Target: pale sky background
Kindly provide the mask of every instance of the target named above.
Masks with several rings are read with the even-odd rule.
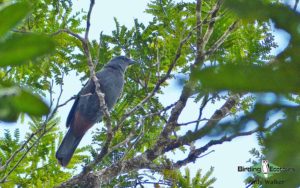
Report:
[[[237,166],[243,165],[246,166],[250,166],[246,162],[251,156],[248,151],[257,146],[257,142],[254,134],[251,136],[238,138],[230,142],[224,143],[224,144],[212,147],[208,151],[214,150],[215,152],[210,153],[208,156],[198,159],[196,163],[188,165],[192,173],[195,174],[196,170],[201,168],[203,173],[208,171],[212,165],[214,167],[213,177],[217,177],[217,181],[212,186],[218,188],[224,187],[239,188],[246,187],[243,182],[247,175],[246,173],[241,173],[237,172]],[[98,40],[100,31],[102,31],[106,34],[110,34],[115,27],[115,24],[113,18],[116,17],[121,25],[125,25],[129,28],[134,25],[134,19],[137,18],[146,25],[152,19],[151,15],[144,13],[149,0],[96,0],[91,19],[91,23],[90,38]],[[62,102],[68,99],[79,91],[82,86],[80,82],[74,73],[65,76],[64,91],[62,98]],[[177,86],[175,81],[169,81],[170,85],[162,90],[165,92],[159,98],[163,105],[169,105],[177,101],[181,91]],[[199,104],[196,104],[190,99],[179,120],[179,122],[185,122],[197,119]],[[287,35],[282,31],[276,31],[276,41],[280,47],[271,53],[276,53],[285,48]],[[59,110],[59,114],[62,120],[60,126],[61,130],[67,132],[64,124],[72,103],[70,103]],[[88,0],[74,1],[74,10],[88,10],[89,2]],[[21,130],[21,134],[25,132],[27,125],[21,125],[19,123],[4,126],[4,128],[14,129],[19,127]],[[213,112],[223,104],[223,102],[219,102],[205,112],[205,116],[209,118]],[[81,142],[80,146],[86,145],[91,143],[90,130]],[[179,152],[176,156],[169,154],[172,159],[181,159],[188,154],[182,154]],[[208,142],[207,140],[204,140],[196,142],[196,146],[201,146]],[[100,124],[96,126],[103,126]]]

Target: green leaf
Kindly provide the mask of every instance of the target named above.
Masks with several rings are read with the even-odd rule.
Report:
[[[0,37],[2,36],[14,27],[29,13],[30,9],[30,7],[28,3],[17,3],[10,5],[0,11]]]
[[[29,113],[27,114],[38,116],[44,115],[48,113],[49,113],[49,109],[47,105],[37,96],[25,90],[22,90],[20,94],[20,95],[14,97],[14,101],[13,99],[14,104],[19,111],[22,112]]]
[[[275,70],[270,67],[266,67],[250,65],[226,65],[218,67],[210,67],[197,72],[193,77],[200,79],[201,83],[203,87],[215,90],[229,90],[239,92],[249,91],[254,92],[277,92],[281,93],[290,92],[299,92],[300,79],[299,74],[299,66],[286,64]]]
[[[45,114],[49,113],[49,109],[47,105],[38,97],[25,90],[21,89],[17,87],[11,87],[7,88],[1,88],[0,91],[0,120],[11,122],[16,121],[18,118],[20,113],[26,113],[30,115],[37,116],[45,115]]]
[[[274,179],[280,180],[284,180],[284,185],[266,185],[263,187],[270,188],[279,188],[283,187],[287,188],[292,187],[299,187],[300,166],[299,162],[300,155],[300,151],[295,147],[295,143],[299,143],[300,141],[299,133],[300,129],[299,114],[300,113],[299,109],[286,109],[284,112],[287,117],[277,129],[275,129],[271,136],[268,136],[266,140],[266,146],[264,151],[268,160],[282,168],[289,168],[289,171],[279,173],[274,175]]]
[[[0,42],[0,66],[9,66],[18,65],[24,63],[28,60],[38,57],[54,50],[54,42],[49,38],[45,36],[37,35],[24,35],[20,36],[16,35],[15,36],[3,42],[2,45]]]

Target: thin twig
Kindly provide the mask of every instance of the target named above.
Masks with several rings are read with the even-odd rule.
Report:
[[[172,107],[176,105],[176,102],[164,108],[163,109],[153,113],[147,115],[143,117],[144,119],[155,116],[156,115],[158,115],[162,113],[163,112],[165,112],[172,108]]]
[[[251,131],[239,133],[228,137],[226,136],[225,136],[218,140],[213,140],[209,141],[206,145],[200,148],[196,149],[192,152],[190,153],[188,157],[182,160],[177,161],[173,166],[175,168],[179,168],[191,162],[194,162],[198,157],[200,155],[206,151],[211,147],[215,145],[217,145],[221,144],[225,142],[228,142],[234,139],[235,138],[243,136],[248,136],[253,134],[254,133],[261,131],[260,129],[256,129]]]
[[[199,109],[199,111],[198,120],[197,118],[198,122],[196,122],[195,131],[198,130],[199,124],[200,124],[199,120],[201,120],[203,112],[203,111],[205,107],[209,101],[209,95],[205,95],[203,98],[201,105]]]
[[[65,28],[67,29],[61,29],[51,34],[50,35],[50,36],[54,36],[58,35],[62,33],[66,33],[76,38],[82,42],[83,44],[85,41],[85,39],[78,34],[75,33],[69,29]]]
[[[66,105],[66,104],[75,99],[79,96],[75,95],[69,98],[69,99],[62,103],[58,105],[58,109],[59,108]]]
[[[89,9],[87,16],[86,28],[85,37],[86,42],[88,39],[89,32],[90,28],[90,21],[92,10],[94,6],[95,2],[95,0],[90,0],[90,4]]]
[[[210,55],[214,53],[224,42],[236,27],[238,22],[239,21],[234,21],[229,27],[218,40],[214,43],[210,49],[205,52],[205,55],[209,56]]]
[[[196,120],[184,123],[178,123],[177,126],[184,126],[197,123],[204,121],[218,121],[222,119],[223,118],[218,119],[214,119],[204,118],[202,119]],[[197,128],[196,130],[198,130]]]

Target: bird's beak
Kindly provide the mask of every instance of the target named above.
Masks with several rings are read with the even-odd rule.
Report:
[[[138,62],[133,60],[131,58],[128,64],[131,65],[136,64]]]

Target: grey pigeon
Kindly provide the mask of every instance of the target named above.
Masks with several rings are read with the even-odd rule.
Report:
[[[101,121],[103,116],[102,111],[99,104],[99,99],[95,91],[95,87],[94,82],[90,79],[80,92],[71,109],[67,118],[66,125],[69,129],[63,140],[56,153],[56,157],[62,166],[67,166],[69,162],[72,157],[74,152],[81,140],[85,133],[96,123]],[[114,58],[105,65],[102,70],[96,73],[96,75],[100,82],[100,87],[101,91],[105,94],[105,101],[107,106],[110,111],[114,106],[121,94],[123,89],[124,81],[124,74],[127,67],[136,62],[124,56],[119,56]]]

